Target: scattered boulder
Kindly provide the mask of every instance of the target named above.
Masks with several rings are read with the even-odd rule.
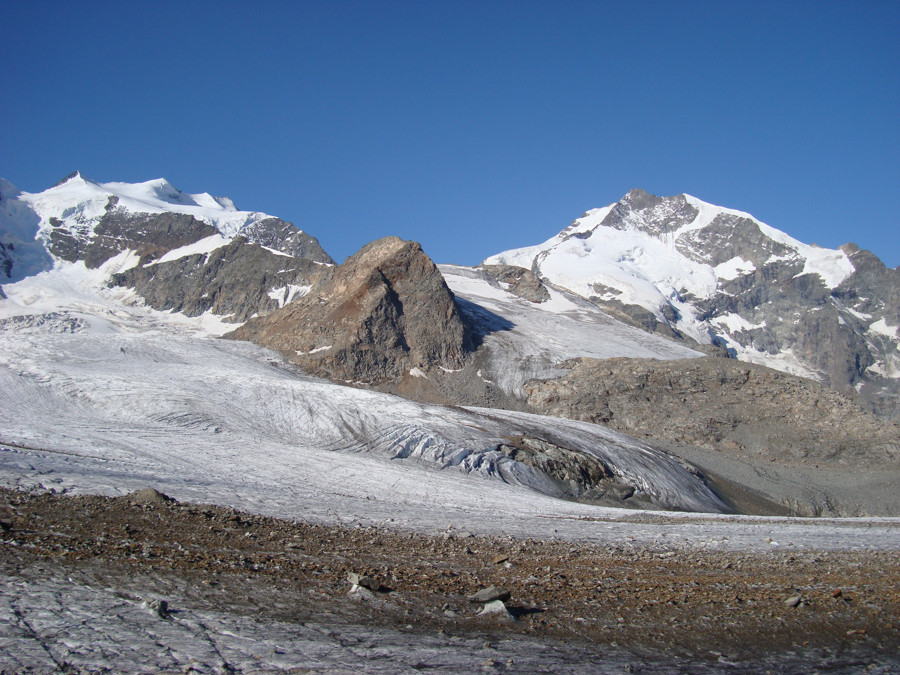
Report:
[[[176,500],[160,492],[153,488],[148,487],[128,494],[123,498],[131,504],[138,506],[164,506],[170,504],[176,503]]]
[[[493,617],[511,621],[516,621],[515,617],[511,614],[502,600],[497,599],[486,603],[482,610],[478,614],[478,616],[487,617]]]
[[[511,594],[508,589],[492,586],[481,590],[467,597],[471,603],[490,603],[494,601],[499,601],[504,602],[510,599]]]
[[[147,599],[140,604],[142,608],[163,619],[169,618],[169,612],[168,603],[166,600],[158,599]]]
[[[367,589],[376,592],[383,588],[379,580],[373,577],[366,575],[361,575],[354,572],[348,572],[348,580],[353,586]]]

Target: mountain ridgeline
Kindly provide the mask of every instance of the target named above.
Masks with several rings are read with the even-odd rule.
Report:
[[[887,268],[876,256],[849,243],[836,251],[803,244],[743,213],[711,205],[690,196],[657,197],[635,189],[613,205],[590,211],[544,244],[500,253],[484,261],[524,266],[546,282],[573,290],[619,317],[657,333],[702,344],[721,345],[734,357],[814,379],[846,394],[860,394],[869,407],[884,417],[896,418],[900,409],[900,269]]]
[[[740,481],[757,496],[749,501],[732,496],[735,511],[850,514],[900,511],[900,497],[883,508],[873,501],[816,488],[801,498],[734,473],[715,459],[795,467],[814,486],[821,467],[844,471],[856,466],[875,475],[883,465],[896,472],[900,448],[900,344],[900,269],[887,269],[875,255],[849,244],[836,251],[805,245],[743,213],[708,204],[690,196],[656,197],[635,189],[614,205],[590,211],[544,244],[494,255],[478,268],[459,268],[453,287],[417,243],[389,237],[370,243],[338,266],[313,237],[278,217],[238,210],[229,199],[181,192],[163,179],[137,184],[93,182],[77,173],[43,193],[27,194],[0,180],[0,282],[10,285],[56,266],[73,265],[101,273],[108,288],[128,289],[144,305],[193,317],[211,315],[233,326],[226,336],[272,348],[305,373],[432,402],[514,409],[599,423],[675,451],[696,449],[703,463],[725,481]],[[563,437],[498,438],[497,452],[533,460],[570,497],[598,492]],[[553,331],[564,320],[582,327],[584,339]],[[604,360],[595,358],[604,340],[611,340]],[[610,480],[609,471],[597,464],[598,479]]]

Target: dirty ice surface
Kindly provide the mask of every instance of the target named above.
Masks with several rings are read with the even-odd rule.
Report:
[[[451,672],[582,673],[713,673],[792,672],[857,673],[864,663],[865,672],[876,675],[896,672],[897,660],[886,654],[798,647],[787,654],[767,654],[750,663],[731,660],[726,654],[691,659],[611,644],[579,644],[546,637],[510,633],[498,635],[479,630],[460,634],[426,631],[410,625],[397,627],[349,623],[338,618],[292,622],[269,620],[247,614],[200,607],[169,588],[163,579],[135,578],[124,588],[111,588],[94,580],[90,571],[31,569],[15,577],[0,577],[0,667],[4,672],[237,673],[315,672],[320,673],[446,673]],[[168,599],[168,614],[162,616],[152,608],[161,599]]]

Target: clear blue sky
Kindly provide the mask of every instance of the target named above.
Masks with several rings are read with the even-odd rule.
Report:
[[[743,210],[805,242],[834,247],[852,240],[896,267],[900,260],[900,1],[610,2],[451,1],[291,2],[118,2],[5,0],[0,17],[0,175],[29,192],[41,191],[75,169],[100,182],[167,178],[182,190],[230,196],[240,208],[276,214],[315,235],[338,261],[369,241],[390,234],[419,241],[436,261],[473,264],[500,250],[543,242],[588,209],[615,201],[634,186],[662,196],[687,192],[704,200]]]

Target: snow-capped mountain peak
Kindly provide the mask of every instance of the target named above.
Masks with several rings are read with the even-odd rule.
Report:
[[[239,235],[263,246],[294,256],[333,262],[313,238],[286,222],[261,212],[238,210],[231,199],[206,193],[186,194],[164,178],[137,183],[112,182],[100,184],[77,171],[49,189],[38,193],[22,192],[5,180],[0,186],[0,282],[13,282],[51,268],[54,260],[84,260],[88,267],[95,267],[126,248],[139,249],[153,239],[155,249],[177,248],[217,233],[223,246]]]
[[[100,218],[111,208],[123,209],[128,212],[150,214],[171,212],[189,215],[216,228],[223,236],[233,236],[246,226],[272,216],[260,212],[238,211],[231,199],[213,197],[209,193],[189,194],[181,191],[164,178],[138,183],[111,182],[100,183],[84,177],[80,172],[76,172],[66,180],[43,192],[34,194],[23,193],[23,198],[39,213],[53,213],[63,220],[73,216],[80,220]]]
[[[700,343],[720,343],[741,358],[845,387],[861,388],[869,375],[897,371],[897,339],[883,345],[883,335],[867,335],[880,318],[896,322],[896,294],[870,285],[894,288],[900,271],[887,269],[873,256],[863,257],[867,270],[863,275],[845,247],[834,250],[804,243],[742,211],[717,206],[687,194],[660,198],[641,190],[632,190],[617,203],[589,211],[543,244],[503,252],[485,259],[485,264],[510,264],[530,269],[541,278],[629,316],[647,329],[673,336],[686,336]],[[832,354],[817,343],[829,325],[821,319],[833,313],[833,323],[842,337],[828,337],[838,345]]]

